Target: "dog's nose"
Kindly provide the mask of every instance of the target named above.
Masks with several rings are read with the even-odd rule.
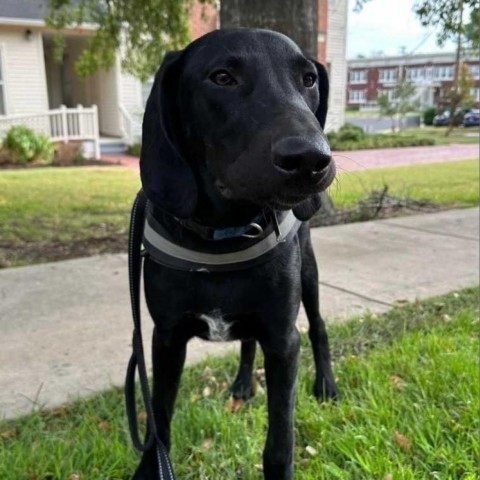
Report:
[[[327,167],[331,160],[331,151],[326,141],[316,143],[308,141],[301,137],[287,137],[278,141],[272,146],[273,162],[276,167],[285,173],[291,174],[306,173],[314,176]]]

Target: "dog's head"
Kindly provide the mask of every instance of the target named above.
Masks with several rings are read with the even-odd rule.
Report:
[[[215,202],[237,202],[282,209],[293,208],[299,218],[306,219],[319,207],[319,193],[330,185],[335,175],[335,167],[323,129],[326,121],[328,97],[328,76],[322,65],[304,56],[298,46],[285,35],[265,30],[239,29],[214,31],[192,43],[184,51],[168,53],[157,73],[144,115],[141,160],[141,179],[146,196],[156,205],[179,218],[189,218],[194,215],[201,195],[206,195]]]

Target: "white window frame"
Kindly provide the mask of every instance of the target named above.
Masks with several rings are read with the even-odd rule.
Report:
[[[379,70],[379,82],[382,83],[395,83],[398,81],[399,71],[398,73],[398,68],[382,68],[380,69]]]
[[[365,103],[366,101],[366,90],[349,90],[348,101],[348,103],[358,103],[356,104]]]
[[[479,78],[480,80],[480,65],[476,64],[470,64],[469,66],[468,64],[469,71],[473,78],[478,80]]]
[[[454,76],[454,65],[443,65],[435,67],[434,76],[435,80],[442,80],[444,81],[453,80]]]
[[[367,71],[365,70],[351,70],[350,73],[350,83],[353,84],[363,84],[367,83]]]
[[[415,81],[419,81],[425,79],[425,68],[423,67],[412,67],[407,69],[406,73],[406,77],[408,80]]]

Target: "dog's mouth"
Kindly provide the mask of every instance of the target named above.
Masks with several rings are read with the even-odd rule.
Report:
[[[319,193],[325,190],[330,186],[334,179],[336,174],[335,162],[332,160],[326,167],[319,171],[312,172],[309,177],[303,179],[299,178],[293,182],[286,182],[269,185],[265,185],[264,190],[259,190],[258,185],[251,189],[245,187],[240,189],[232,187],[222,180],[218,179],[215,182],[216,189],[223,198],[235,201],[244,201],[262,206],[268,206],[272,208],[285,209],[291,208],[307,199],[311,195]]]

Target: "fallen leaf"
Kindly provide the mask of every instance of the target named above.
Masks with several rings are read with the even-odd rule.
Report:
[[[98,424],[99,428],[105,431],[109,431],[113,428],[112,427],[107,421],[100,421]]]
[[[213,439],[209,437],[208,437],[204,439],[201,445],[201,447],[203,450],[207,450],[211,447],[213,443]]]
[[[141,422],[145,422],[147,419],[147,415],[145,411],[144,411],[137,413],[137,419]]]
[[[202,394],[203,397],[207,397],[211,395],[211,388],[208,386],[207,386],[203,389]]]
[[[212,376],[212,371],[210,367],[206,366],[201,375],[201,378],[208,378]]]
[[[410,447],[410,440],[405,436],[399,432],[395,429],[393,432],[393,435],[396,442],[404,451],[409,451]]]
[[[401,391],[402,390],[403,390],[405,386],[405,382],[400,376],[396,375],[390,375],[389,379],[394,388],[395,388]]]
[[[69,478],[68,480],[80,480],[80,475],[76,474],[72,474]]]
[[[242,406],[245,402],[243,399],[235,399],[232,397],[227,400],[227,401],[225,405],[225,409],[230,412],[233,413],[237,413],[238,411]]]
[[[202,398],[199,394],[195,393],[192,393],[190,397],[190,399],[191,403],[195,403],[196,402]]]
[[[391,474],[386,474],[388,475],[384,476],[383,480],[392,480],[393,478]]]
[[[444,314],[443,316],[442,314],[442,319],[446,322],[450,322],[451,320],[451,319],[450,315],[446,314]]]
[[[311,446],[306,446],[305,449],[306,452],[312,457],[317,455],[318,453],[318,451],[314,448]]]
[[[309,465],[310,461],[310,459],[305,458],[301,458],[303,459],[300,459],[299,464],[303,467],[305,467]]]
[[[3,439],[7,440],[13,438],[16,434],[16,430],[14,429],[7,429],[9,430],[5,430],[0,433],[0,438]]]
[[[260,471],[263,471],[263,465],[261,464],[256,464],[255,463],[254,468]]]

